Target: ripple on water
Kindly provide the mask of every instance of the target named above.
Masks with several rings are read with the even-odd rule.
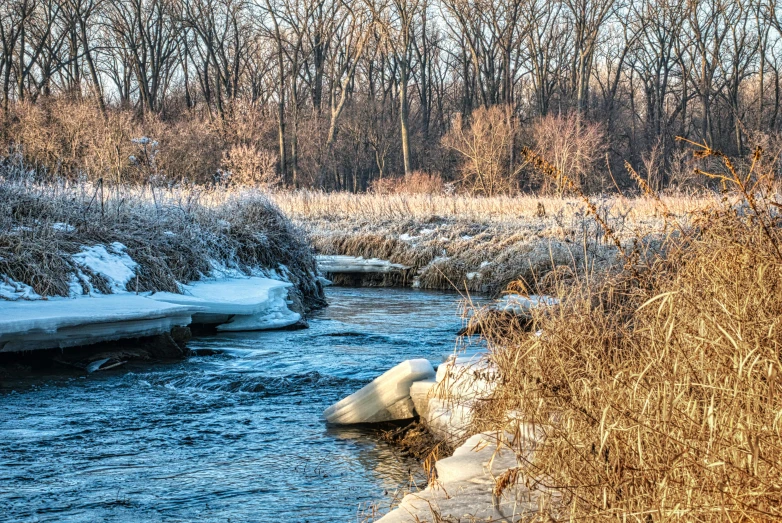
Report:
[[[0,387],[0,508],[3,521],[135,522],[140,521],[272,521],[319,522],[356,521],[359,507],[384,498],[386,504],[396,489],[422,479],[416,465],[360,427],[327,427],[319,417],[323,409],[405,358],[426,357],[436,363],[454,349],[454,334],[460,326],[456,295],[407,290],[331,288],[328,293],[332,306],[314,314],[308,330],[255,333],[233,333],[193,340],[192,346],[217,355],[192,357],[181,363],[147,366],[132,364],[115,371],[91,375],[3,378]]]

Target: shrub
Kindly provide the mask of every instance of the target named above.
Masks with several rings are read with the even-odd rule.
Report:
[[[444,183],[442,177],[438,174],[432,174],[419,171],[415,171],[406,176],[398,178],[387,178],[375,180],[370,184],[370,191],[377,194],[442,194],[444,191]]]
[[[276,186],[282,181],[277,171],[278,156],[271,152],[248,145],[234,145],[227,152],[223,153],[223,168],[231,173],[230,179],[233,183],[250,186],[269,187]]]
[[[489,196],[510,192],[515,186],[515,177],[517,173],[511,161],[514,144],[515,131],[509,108],[502,106],[494,106],[487,109],[482,107],[472,112],[469,122],[463,122],[459,115],[455,120],[451,129],[443,138],[444,145],[458,152],[464,159],[461,169],[461,184],[471,193]]]
[[[545,158],[564,176],[570,179],[579,187],[587,192],[598,187],[597,164],[603,157],[607,147],[603,130],[598,124],[590,123],[577,113],[564,115],[550,115],[537,119],[530,129],[532,148],[541,156]],[[562,178],[554,179],[545,176],[539,180],[543,192],[562,195],[566,187]]]

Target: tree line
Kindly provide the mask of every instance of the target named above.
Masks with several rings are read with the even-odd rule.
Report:
[[[741,160],[758,144],[774,148],[779,142],[782,59],[782,16],[775,0],[69,0],[0,0],[0,79],[6,144],[21,145],[15,125],[24,117],[19,107],[44,106],[52,100],[86,104],[108,122],[121,111],[137,122],[200,122],[222,137],[219,170],[210,162],[189,175],[201,179],[240,168],[274,177],[287,186],[359,191],[380,180],[421,172],[439,175],[482,193],[545,187],[526,167],[518,150],[531,144],[592,190],[626,183],[625,160],[656,189],[687,185],[686,153],[676,136],[707,144]],[[166,136],[153,136],[165,148]],[[252,121],[251,130],[236,131]]]

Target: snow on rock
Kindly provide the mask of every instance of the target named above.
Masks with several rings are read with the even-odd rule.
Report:
[[[319,271],[324,274],[375,273],[388,273],[408,269],[409,267],[399,264],[391,263],[390,261],[374,258],[370,259],[366,259],[359,257],[340,255],[318,255],[316,260]]]
[[[0,302],[0,352],[72,347],[122,339],[156,335],[170,332],[173,327],[189,325],[193,314],[199,310],[195,307],[174,305],[155,301],[139,296],[125,294],[71,299],[65,298],[31,301]]]
[[[107,280],[112,293],[121,293],[127,291],[126,284],[135,278],[138,265],[126,252],[126,247],[118,242],[114,242],[107,248],[103,245],[97,245],[89,247],[83,247],[80,252],[72,255],[73,261],[95,273],[101,275]]]
[[[495,389],[498,377],[497,371],[483,355],[479,353],[471,356],[451,357],[439,366],[436,375],[436,385],[428,392],[429,398],[424,419],[430,432],[438,439],[448,442],[452,446],[460,444],[469,434],[469,429],[473,419],[473,413],[476,402],[491,397]]]
[[[199,307],[202,311],[193,316],[194,323],[209,324],[218,324],[218,330],[230,331],[263,330],[285,327],[297,323],[301,318],[300,314],[288,310],[287,295],[292,283],[260,277],[251,277],[197,282],[182,286],[182,294],[164,292],[152,294],[150,298],[162,302]]]
[[[540,307],[557,305],[560,301],[555,298],[547,296],[539,296],[533,295],[529,296],[525,296],[514,294],[509,294],[504,296],[497,302],[496,307],[498,311],[507,312],[517,315],[527,315],[532,309]]]
[[[415,414],[413,402],[410,397],[412,384],[417,381],[435,378],[435,372],[430,362],[425,359],[414,359],[405,361],[394,367],[355,393],[339,401],[324,411],[324,417],[328,423],[339,424],[370,423],[413,418]]]
[[[525,441],[514,443],[514,448],[522,449],[523,460],[519,461],[516,455],[506,444],[511,436],[506,433],[488,432],[472,436],[464,444],[457,448],[451,457],[436,461],[437,478],[426,489],[406,495],[398,507],[381,518],[377,523],[408,523],[446,521],[490,521],[517,522],[538,512],[551,501],[551,496],[543,490],[530,490],[524,484],[523,478],[515,484],[505,489],[499,497],[494,495],[496,479],[511,468],[522,467],[540,440],[534,430],[521,433]]]

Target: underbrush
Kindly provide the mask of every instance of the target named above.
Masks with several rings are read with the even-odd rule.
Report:
[[[164,291],[179,292],[178,284],[199,280],[205,276],[236,273],[249,274],[272,270],[295,284],[306,304],[315,304],[321,297],[321,292],[314,282],[315,262],[305,234],[292,224],[264,194],[258,191],[193,188],[156,188],[150,185],[135,187],[85,183],[55,184],[0,179],[0,276],[5,281],[28,286],[40,296],[67,296],[73,293],[73,285],[81,285],[85,290],[91,285],[99,292],[111,292],[98,274],[89,274],[89,268],[78,265],[73,256],[88,246],[102,245],[114,250],[121,249],[137,263],[136,278],[127,284],[127,291]]]
[[[532,425],[546,435],[531,457],[501,481],[500,489],[516,481],[555,492],[556,502],[534,517],[541,519],[652,521],[762,521],[782,518],[782,366],[781,362],[782,254],[779,207],[771,188],[771,173],[739,172],[719,153],[703,147],[700,156],[722,161],[722,170],[708,174],[721,180],[734,195],[698,213],[687,226],[672,218],[663,201],[657,204],[671,227],[661,249],[651,252],[628,251],[621,266],[608,273],[586,272],[569,281],[555,281],[553,287],[561,305],[533,311],[533,331],[510,326],[499,316],[487,315],[481,328],[501,378],[493,397],[478,409],[474,430],[519,427],[513,420]]]

